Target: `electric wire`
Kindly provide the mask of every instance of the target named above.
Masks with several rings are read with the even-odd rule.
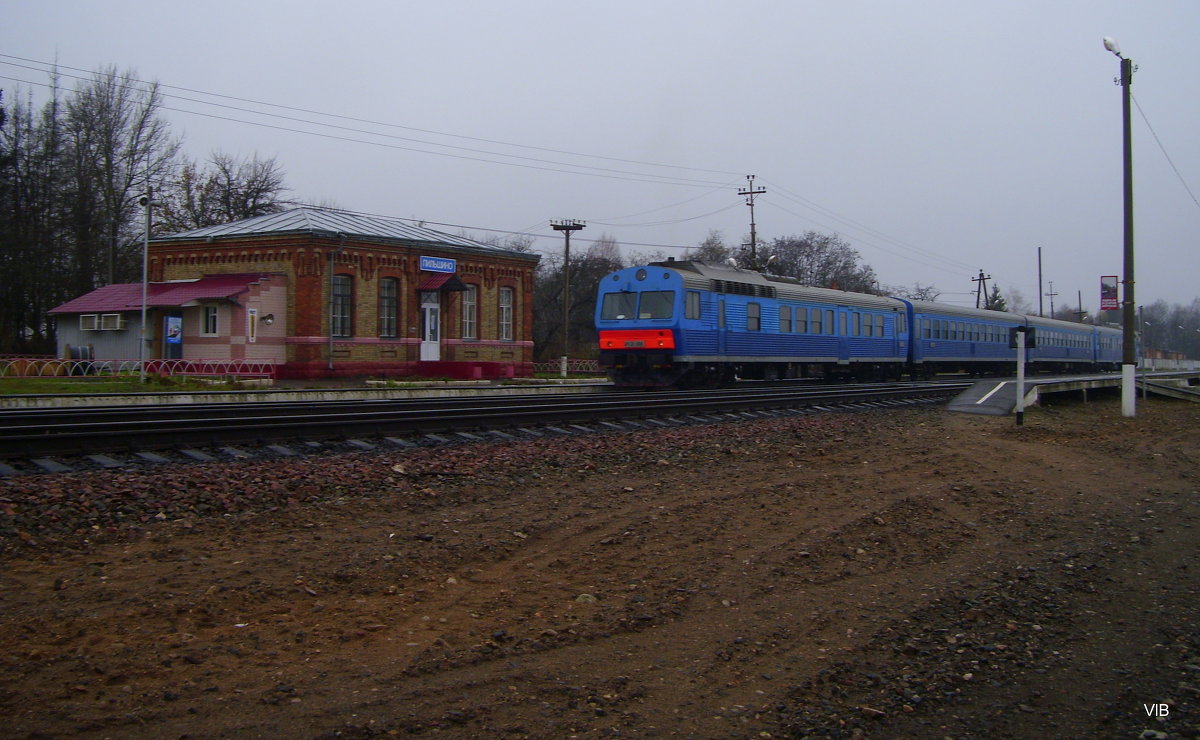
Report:
[[[1182,175],[1170,156],[1154,129],[1136,97],[1130,92],[1130,96],[1133,101],[1146,125],[1170,166],[1193,202],[1200,208],[1200,202],[1190,188]]]
[[[149,87],[156,86],[165,90],[179,90],[200,95],[336,119],[465,140],[564,155],[647,166],[729,175],[740,174],[728,171],[638,160],[578,152],[445,132],[362,118],[258,100],[161,83],[153,83],[123,75],[122,79]],[[58,69],[69,69],[89,76],[61,74],[61,76],[84,81],[91,80],[94,73],[80,68],[0,53],[0,58],[16,59],[50,68],[33,67],[0,60],[1,64],[47,73],[58,74]],[[303,120],[314,125],[357,131],[361,130],[266,112],[249,110],[230,105],[173,95],[180,99],[262,115],[283,118],[289,120]],[[453,145],[430,142],[422,142],[437,146],[460,148]],[[518,156],[499,153],[493,153],[499,156]],[[384,136],[388,135],[370,132],[374,135]]]

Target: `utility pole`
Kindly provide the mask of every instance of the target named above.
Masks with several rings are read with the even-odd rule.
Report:
[[[755,188],[754,183],[755,175],[747,175],[747,179],[749,183],[749,187],[739,189],[738,194],[746,196],[746,203],[750,209],[750,243],[752,266],[756,271],[758,267],[756,249],[757,240],[754,210],[754,200],[755,196],[766,192],[765,188]]]
[[[1086,316],[1086,312],[1083,308],[1082,303],[1082,299],[1081,290],[1077,290],[1078,311],[1077,312],[1079,322],[1083,324],[1084,317]]]
[[[985,275],[983,270],[981,269],[977,278],[972,278],[972,281],[977,283],[976,296],[976,309],[980,308],[982,303],[984,308],[990,308],[990,300],[987,291],[986,281],[991,279],[991,275]]]
[[[1039,286],[1038,290],[1039,298],[1039,317],[1043,317],[1043,306],[1042,295],[1043,289],[1042,258],[1042,248],[1038,246],[1038,276]]]
[[[563,342],[563,352],[561,362],[561,377],[567,377],[569,337],[568,331],[569,327],[570,248],[570,233],[585,228],[585,222],[573,220],[562,220],[557,222],[551,221],[552,228],[556,231],[563,231],[565,239],[563,274],[563,318],[562,322]]]
[[[1055,313],[1054,308],[1054,297],[1058,295],[1058,293],[1054,291],[1054,280],[1049,282],[1050,287],[1050,291],[1045,294],[1046,296],[1050,298],[1050,302],[1051,318],[1053,318]]]

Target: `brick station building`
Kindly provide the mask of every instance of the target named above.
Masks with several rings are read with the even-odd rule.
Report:
[[[342,376],[412,376],[490,379],[532,375],[532,290],[538,257],[431,230],[401,220],[303,206],[283,212],[153,239],[149,245],[149,277],[151,284],[252,274],[284,288],[282,316],[274,314],[257,336],[281,345],[275,374],[283,378],[312,378]],[[204,326],[204,304],[182,308],[183,358],[214,352],[212,326]],[[257,307],[254,314],[261,320],[266,312]],[[240,316],[251,310],[241,305]]]

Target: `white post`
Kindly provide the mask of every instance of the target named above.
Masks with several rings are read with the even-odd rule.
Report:
[[[141,292],[141,320],[139,332],[139,382],[144,383],[146,379],[145,366],[148,352],[146,346],[147,338],[146,334],[147,312],[148,272],[148,243],[151,220],[152,190],[148,187],[146,194],[141,200],[144,207],[144,233],[142,263]]]
[[[1025,354],[1026,335],[1024,327],[1018,327],[1016,333],[1017,365],[1016,398],[1016,422],[1018,426],[1023,425],[1025,386]]]
[[[1122,364],[1122,415],[1125,417],[1134,417],[1136,413],[1136,365],[1128,364]]]
[[[568,377],[568,357],[564,354],[560,359],[560,369],[561,377],[565,379]]]

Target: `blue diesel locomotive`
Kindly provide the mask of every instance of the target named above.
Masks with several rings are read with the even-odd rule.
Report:
[[[798,280],[698,262],[671,260],[619,270],[600,280],[595,318],[601,367],[617,385],[640,386],[699,385],[723,383],[739,378],[769,379],[818,376],[860,379],[896,379],[906,373],[913,377],[929,377],[939,372],[1009,373],[1016,354],[1010,343],[1011,330],[1020,325],[1035,330],[1036,345],[1027,352],[1031,370],[1066,371],[1118,368],[1121,357],[1121,331],[1024,315],[804,286]]]

